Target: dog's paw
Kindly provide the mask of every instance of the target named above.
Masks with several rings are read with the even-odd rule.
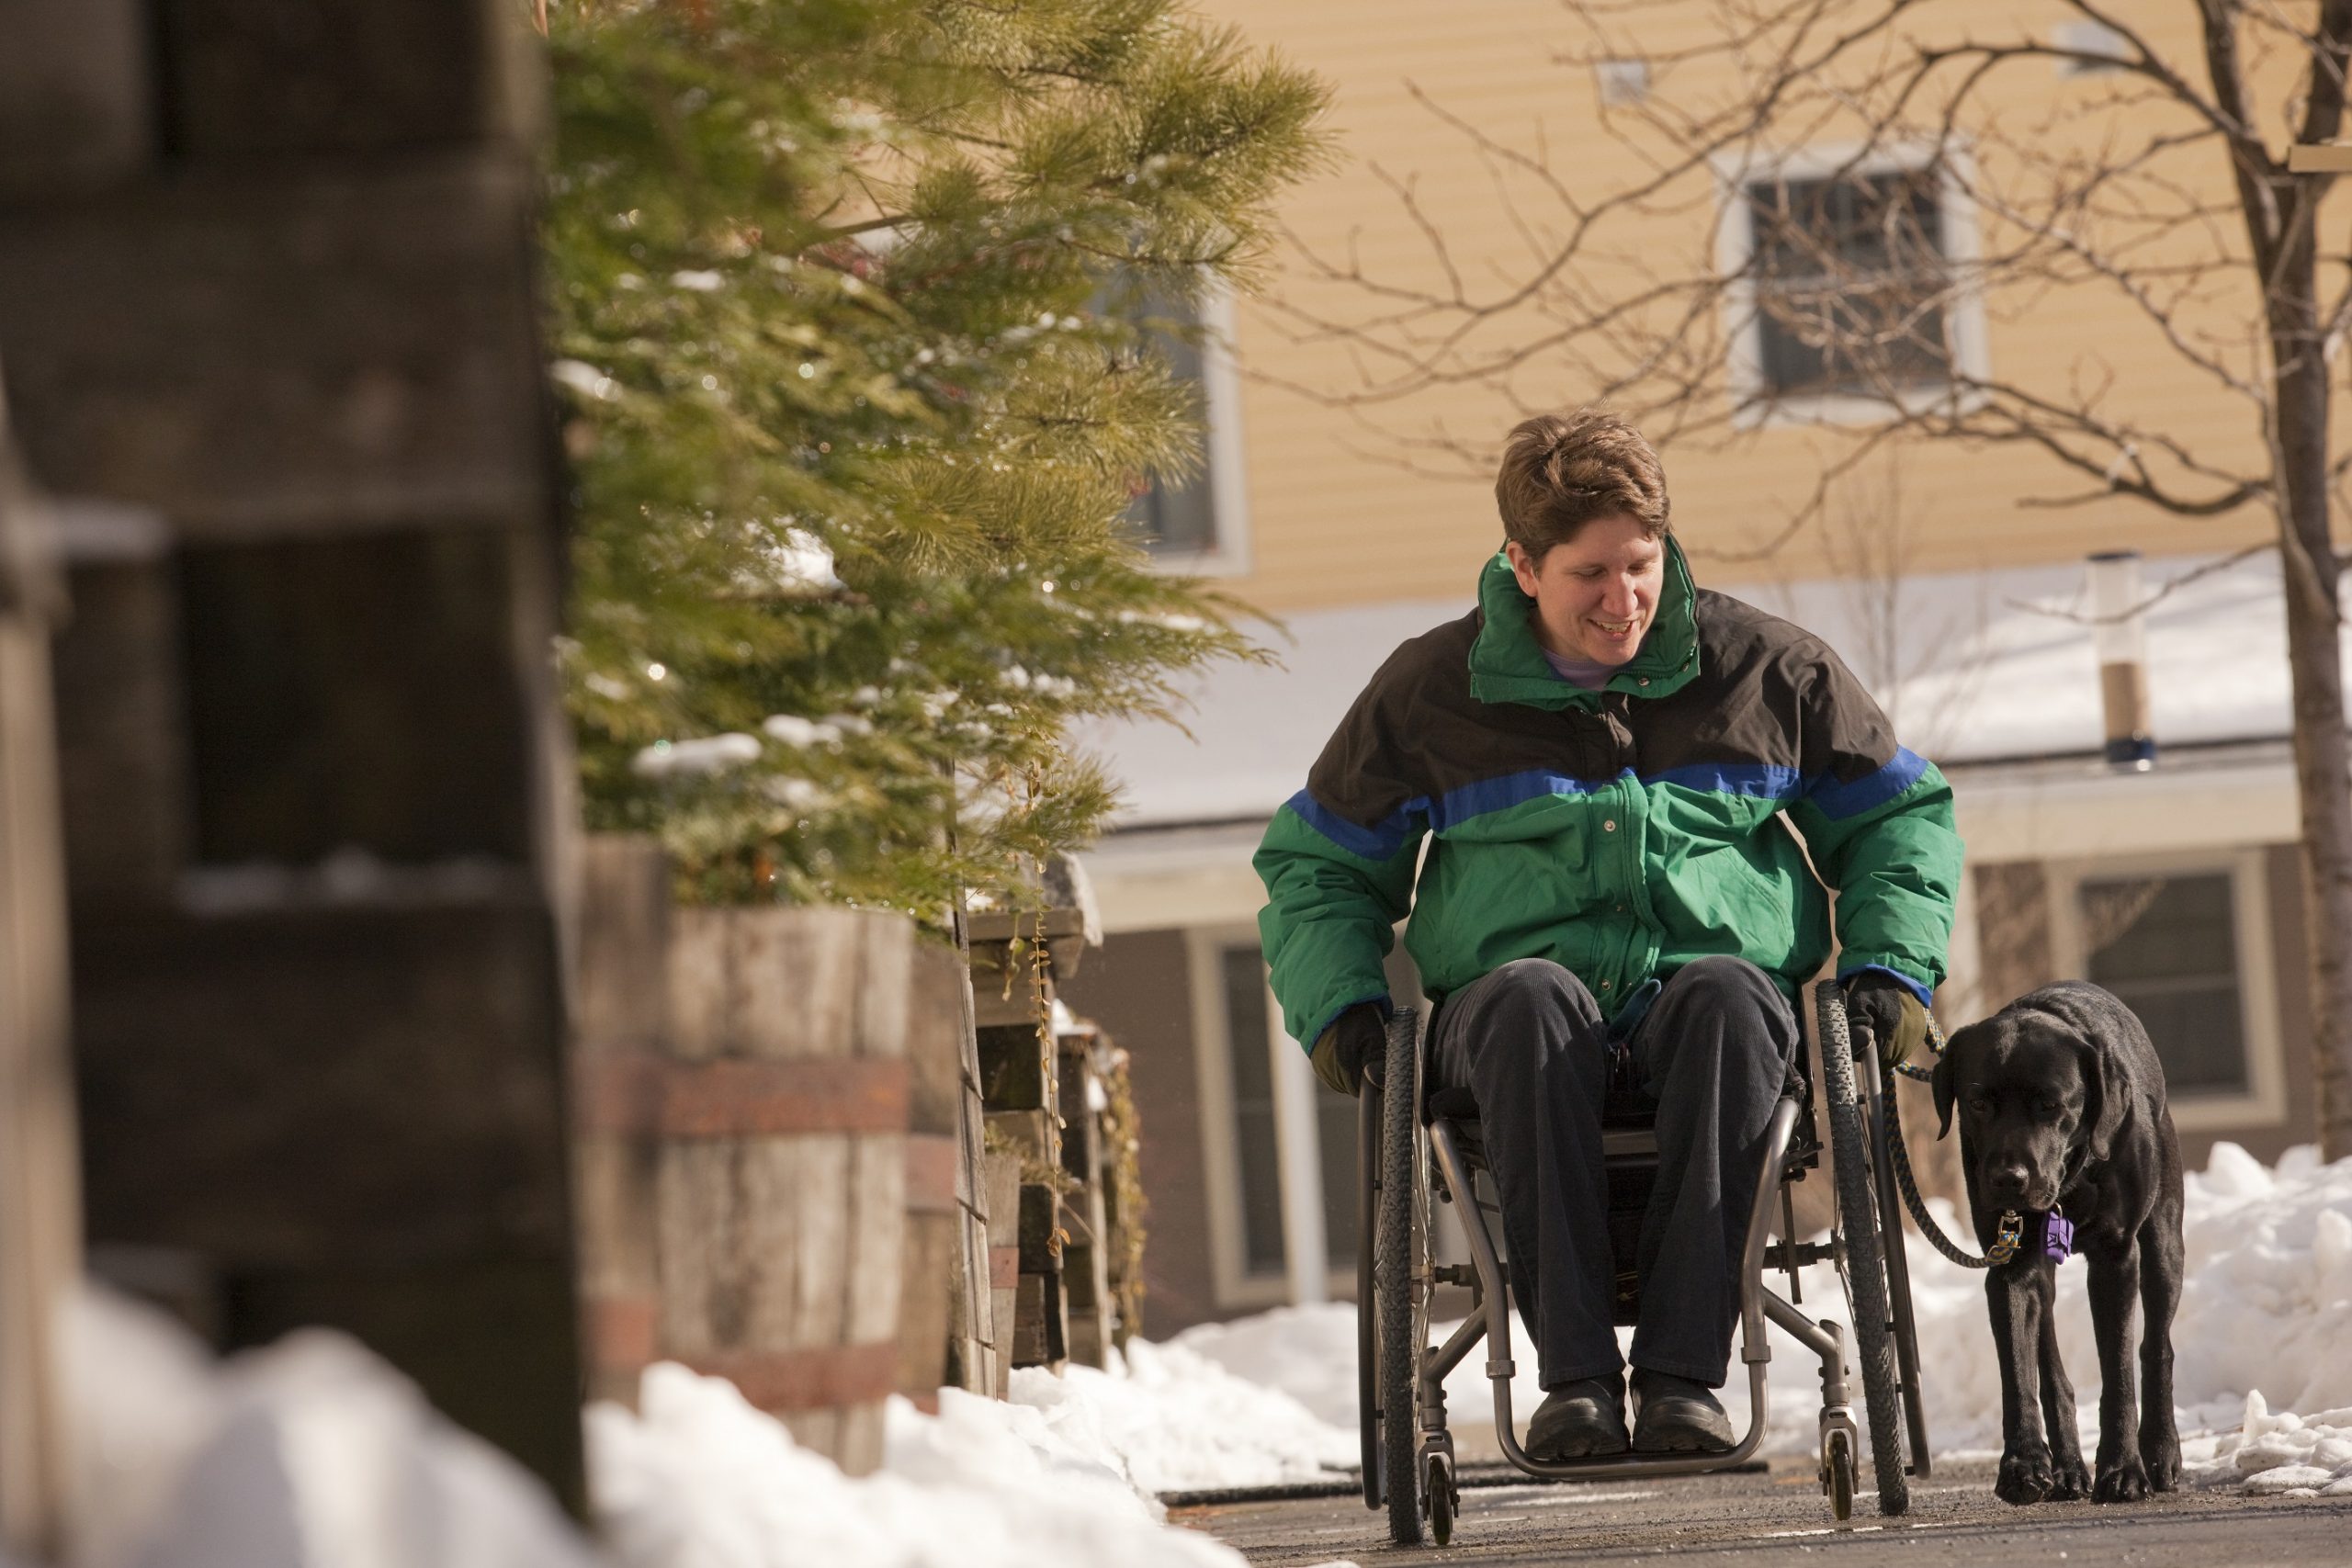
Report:
[[[2100,1503],[2132,1502],[2143,1499],[2150,1490],[2151,1483],[2148,1472],[2140,1456],[2134,1454],[2100,1466],[2092,1492],[2093,1501]]]
[[[2150,1489],[2161,1493],[2171,1492],[2178,1488],[2181,1468],[2180,1450],[2177,1437],[2167,1430],[2159,1434],[2143,1433],[2142,1444],[2143,1460]]]
[[[2037,1445],[2031,1448],[2013,1447],[2006,1450],[2000,1461],[1995,1487],[1996,1496],[2016,1506],[2039,1503],[2051,1495],[2056,1481],[2047,1447]]]
[[[2092,1495],[2092,1480],[2090,1472],[2079,1454],[2057,1456],[2052,1464],[2053,1483],[2049,1495],[2052,1500],[2080,1500]]]

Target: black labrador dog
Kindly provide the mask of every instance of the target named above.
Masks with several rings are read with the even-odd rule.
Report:
[[[2099,1502],[2129,1501],[2177,1486],[2181,1459],[2174,1416],[2171,1329],[2183,1279],[2183,1172],[2160,1063],[2141,1021],[2113,995],[2089,983],[2064,982],[2027,994],[1988,1019],[1955,1032],[1934,1071],[1933,1089],[1943,1135],[1958,1109],[1967,1189],[1979,1241],[1990,1250],[2007,1229],[2019,1244],[2013,1259],[1987,1269],[1986,1293],[2002,1378],[2003,1450],[1995,1492],[2011,1505],[2087,1495]],[[2053,1315],[2060,1248],[2046,1246],[2043,1216],[2054,1210],[2073,1225],[2072,1246],[2084,1254],[2102,1382],[2096,1473],[2086,1470],[2076,1432],[2075,1393],[2061,1361]],[[2132,1361],[2136,1329],[2139,1380],[2136,1401]]]

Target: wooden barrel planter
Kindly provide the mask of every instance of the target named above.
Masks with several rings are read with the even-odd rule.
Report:
[[[987,1270],[988,1217],[982,1162],[982,1122],[968,972],[958,952],[943,942],[921,942],[914,955],[912,1011],[909,1033],[910,1084],[906,1187],[907,1214],[899,1323],[899,1390],[925,1411],[936,1412],[940,1387],[952,1385],[984,1395],[994,1393],[994,1323]]]
[[[798,1441],[859,1474],[880,1462],[883,1402],[898,1383],[910,1095],[908,1041],[914,928],[904,917],[847,908],[679,908],[668,912],[662,1036],[652,1051],[610,1042],[579,1053],[579,1111],[583,1131],[638,1158],[607,1157],[624,1170],[603,1199],[583,1180],[583,1207],[600,1216],[650,1228],[650,1269],[628,1268],[629,1238],[590,1241],[590,1280],[603,1261],[616,1288],[650,1286],[638,1349],[731,1380],[752,1404],[784,1419]],[[612,1293],[597,1296],[602,1328],[624,1337],[628,1309]],[[650,1179],[628,1193],[630,1164]],[[594,944],[582,942],[583,983]]]

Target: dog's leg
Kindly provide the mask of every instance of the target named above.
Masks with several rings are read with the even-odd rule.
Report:
[[[2140,1421],[2140,1449],[2149,1484],[2159,1492],[2177,1488],[2180,1469],[2180,1448],[2177,1430],[2173,1390],[2173,1353],[2170,1330],[2179,1300],[2184,1264],[2178,1202],[2159,1202],[2140,1235],[2140,1291],[2144,1318],[2140,1351],[2143,1406]]]
[[[2037,1503],[2049,1495],[2055,1481],[2042,1424],[2037,1375],[2044,1299],[2034,1283],[2035,1262],[2023,1260],[1992,1268],[1986,1275],[1986,1292],[2002,1383],[2003,1450],[1995,1488],[1997,1497],[2015,1506]]]
[[[2145,1496],[2150,1482],[2140,1450],[2138,1393],[2133,1341],[2138,1328],[2141,1251],[2136,1236],[2127,1236],[2120,1247],[2086,1251],[2090,1305],[2101,1373],[2100,1433],[2092,1497],[2098,1502],[2135,1501]]]
[[[2055,1314],[2057,1267],[2046,1258],[2032,1264],[2040,1300],[2039,1364],[2041,1404],[2052,1461],[2053,1485],[2049,1495],[2054,1500],[2077,1500],[2090,1495],[2092,1481],[2083,1455],[2078,1429],[2075,1392],[2062,1361]]]

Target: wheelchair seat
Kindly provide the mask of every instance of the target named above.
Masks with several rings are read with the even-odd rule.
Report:
[[[1638,1248],[1642,1225],[1657,1173],[1658,1149],[1655,1125],[1656,1109],[1623,1085],[1612,1083],[1602,1114],[1602,1148],[1608,1195],[1608,1225],[1614,1274],[1613,1321],[1622,1327],[1637,1324],[1639,1314]],[[1449,1086],[1432,1089],[1424,1095],[1423,1109],[1427,1121],[1443,1120],[1452,1124],[1464,1158],[1474,1174],[1487,1169],[1475,1093],[1465,1088]]]

